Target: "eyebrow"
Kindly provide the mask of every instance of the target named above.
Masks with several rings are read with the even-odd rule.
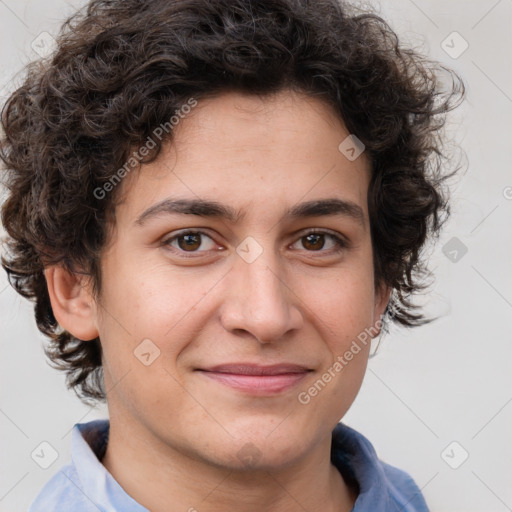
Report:
[[[244,212],[215,201],[202,199],[179,199],[167,198],[146,209],[135,221],[136,225],[141,226],[149,220],[164,214],[183,214],[222,219],[235,224],[245,216]],[[326,216],[344,216],[355,220],[365,227],[365,216],[361,207],[353,202],[336,198],[330,198],[305,202],[294,206],[285,212],[284,218],[291,219]]]

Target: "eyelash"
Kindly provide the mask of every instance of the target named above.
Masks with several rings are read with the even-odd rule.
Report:
[[[335,247],[328,250],[308,251],[304,249],[308,252],[312,252],[337,254],[348,248],[348,244],[345,239],[329,231],[312,229],[302,234],[297,240],[298,241],[310,235],[323,235],[332,238],[335,244]],[[212,237],[203,231],[197,230],[189,230],[181,232],[163,240],[162,241],[162,246],[170,247],[172,242],[180,238],[190,234],[198,234],[209,238],[214,241]],[[185,251],[178,248],[172,247],[172,249],[179,252],[182,257],[184,254],[186,258],[193,258],[198,256],[187,256],[187,253],[192,254],[202,253],[207,251]]]

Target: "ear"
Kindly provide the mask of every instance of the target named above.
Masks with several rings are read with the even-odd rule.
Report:
[[[376,336],[379,334],[382,326],[382,322],[381,318],[389,302],[392,289],[391,287],[381,284],[376,290],[375,294],[374,317],[373,326],[376,332],[377,332]]]
[[[96,314],[95,301],[87,286],[84,276],[78,275],[70,272],[61,266],[52,266],[45,269],[45,275],[52,308],[55,317],[60,326],[78,339],[86,341],[94,339],[99,335],[95,322]]]

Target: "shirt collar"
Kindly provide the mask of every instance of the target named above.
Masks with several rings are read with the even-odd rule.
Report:
[[[351,512],[381,511],[390,510],[390,505],[400,505],[402,512],[417,511],[395,488],[384,470],[384,465],[380,462],[372,445],[364,436],[340,422],[332,432],[331,460],[343,476],[347,484],[355,487],[359,494]],[[100,462],[106,450],[109,432],[109,420],[96,420],[89,422],[75,425],[72,432],[72,459],[80,480],[82,490],[101,511],[113,511],[120,510],[132,512],[149,512],[147,509],[132,499]]]
[[[355,485],[358,489],[358,496],[351,512],[381,511],[398,510],[402,512],[413,512],[428,511],[422,495],[413,480],[405,473],[380,461],[374,448],[368,439],[355,430],[342,423],[338,423],[332,435],[331,460],[341,472],[347,484]]]
[[[112,512],[121,510],[125,512],[150,512],[133,499],[126,492],[106,469],[100,461],[105,452],[109,431],[109,420],[96,420],[86,423],[76,424],[72,430],[71,451],[71,457],[79,478],[82,492],[103,512]]]

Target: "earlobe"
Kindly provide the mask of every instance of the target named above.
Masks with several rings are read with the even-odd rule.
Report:
[[[90,292],[87,288],[83,277],[70,272],[61,266],[52,266],[45,269],[45,276],[49,295],[53,312],[56,319],[60,326],[78,339],[86,341],[97,338],[99,334],[97,328],[95,320],[95,302]]]
[[[382,316],[389,302],[392,289],[391,287],[382,285],[377,291],[375,297],[374,322],[373,321],[374,327],[377,332],[376,336],[379,336],[382,326]]]

